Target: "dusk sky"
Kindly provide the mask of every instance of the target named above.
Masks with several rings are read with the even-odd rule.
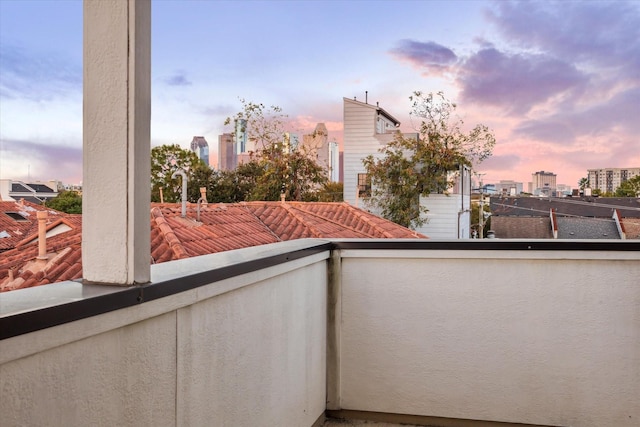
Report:
[[[401,130],[412,131],[408,98],[413,91],[441,91],[458,105],[458,113],[470,127],[480,122],[491,127],[498,140],[492,157],[476,167],[486,182],[511,179],[527,183],[533,172],[543,170],[557,173],[557,182],[574,186],[589,168],[640,167],[640,1],[607,1],[513,2],[503,1],[274,1],[153,0],[152,5],[152,146],[176,143],[187,149],[193,135],[204,135],[215,158],[219,133],[232,131],[222,123],[240,109],[239,98],[281,107],[291,120],[290,130],[303,134],[324,121],[331,139],[342,143],[343,96],[363,101],[367,90],[369,102],[378,104],[402,122]],[[82,181],[82,2],[78,0],[0,0],[0,179],[57,179],[70,184]]]

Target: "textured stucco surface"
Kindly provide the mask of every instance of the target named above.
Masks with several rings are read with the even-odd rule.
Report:
[[[0,412],[3,426],[171,426],[175,417],[176,329],[176,313],[172,312],[150,319],[54,348],[4,364],[0,365]]]
[[[326,392],[327,253],[314,255],[231,278],[157,300],[0,341],[0,350],[12,346],[9,356],[0,358],[0,411],[3,426],[188,426],[199,425],[234,426],[245,425],[310,426],[324,413]],[[286,242],[267,248],[255,248],[173,262],[173,273],[165,266],[156,275],[176,278],[177,273],[185,274],[243,260],[250,254],[274,254],[281,248],[293,249],[305,246],[305,242]]]
[[[151,56],[151,0],[101,0],[84,2],[83,15],[83,230],[82,238],[83,278],[89,281],[120,284],[145,283],[149,281],[150,230],[149,225],[150,188],[149,183],[150,170]]]
[[[178,425],[273,426],[310,426],[325,410],[326,352],[326,296],[327,270],[325,262],[289,273],[286,280],[269,280],[181,309],[178,313],[179,340],[178,345]]]
[[[539,424],[593,426],[636,426],[640,417],[640,282],[640,262],[637,255],[626,261],[596,260],[557,260],[563,253],[548,253],[545,259],[508,258],[512,252],[499,259],[481,257],[474,259],[397,259],[346,257],[342,261],[341,400],[343,409]]]

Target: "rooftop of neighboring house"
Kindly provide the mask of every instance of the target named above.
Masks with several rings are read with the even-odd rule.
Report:
[[[554,209],[557,216],[569,216],[611,218],[616,208],[622,218],[640,218],[640,198],[620,198],[578,197],[566,198],[534,197],[511,197],[491,196],[491,216],[549,217],[550,209]]]
[[[620,234],[614,220],[605,218],[557,217],[558,229],[558,239],[620,239]]]
[[[37,223],[36,212],[41,211],[49,212],[49,225],[66,217],[68,221],[75,221],[72,216],[48,208],[40,204],[21,199],[20,201],[0,201],[0,253],[7,250],[17,247],[21,241],[36,232],[38,227]]]
[[[152,204],[150,213],[151,229],[151,263],[158,263],[196,256],[282,241],[313,237],[318,238],[427,238],[420,234],[345,203],[265,202],[247,202],[234,204],[210,204],[201,207],[199,222],[196,204],[188,204],[186,218],[181,217],[181,204]],[[38,233],[37,224],[33,224],[14,248],[0,254],[0,292],[68,280],[80,279],[82,275],[81,254],[81,216],[59,213],[70,225],[68,231],[47,238],[47,259],[38,259]]]

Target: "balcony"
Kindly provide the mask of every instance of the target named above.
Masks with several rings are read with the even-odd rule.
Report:
[[[309,239],[267,245],[153,265],[150,285],[120,287],[67,282],[5,293],[0,298],[0,411],[3,425],[234,426],[321,426],[327,417],[442,426],[637,426],[640,419],[640,243],[631,241],[469,241],[355,240],[325,241]]]

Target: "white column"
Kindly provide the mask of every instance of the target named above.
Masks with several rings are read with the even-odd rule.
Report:
[[[150,278],[150,141],[151,6],[150,0],[84,0],[84,53],[83,158],[83,226],[82,247],[84,281],[125,285],[148,282]]]

